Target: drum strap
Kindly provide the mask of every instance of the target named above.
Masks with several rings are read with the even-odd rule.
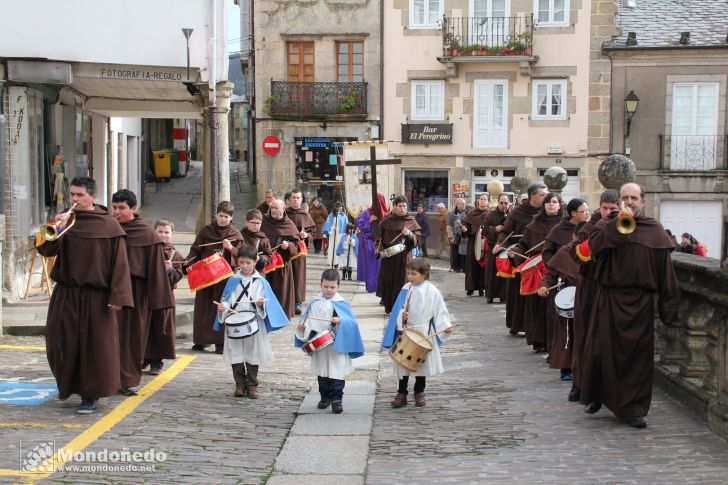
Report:
[[[248,285],[243,285],[242,280],[240,283],[242,290],[234,303],[231,307],[231,309],[235,310],[236,309],[237,305],[242,298],[244,296],[248,297],[248,290],[252,284],[252,281],[247,284]]]

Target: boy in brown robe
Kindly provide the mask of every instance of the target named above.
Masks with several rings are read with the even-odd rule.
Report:
[[[223,256],[233,268],[236,264],[237,249],[242,243],[242,236],[240,232],[232,223],[234,211],[234,204],[229,201],[223,201],[218,204],[214,221],[199,232],[186,259],[192,264],[199,262],[221,250]],[[221,296],[226,284],[227,277],[215,284],[199,290],[195,294],[193,329],[193,345],[192,350],[201,351],[214,343],[216,354],[222,354],[224,347],[224,334],[213,330],[214,321],[217,315],[217,307],[214,302]],[[211,243],[215,244],[203,246]]]
[[[144,367],[149,366],[149,375],[159,375],[163,367],[163,359],[176,359],[175,345],[176,341],[176,309],[174,305],[172,307],[151,311],[150,327],[145,354]],[[154,229],[164,244],[165,268],[174,299],[174,289],[184,275],[183,269],[184,257],[170,242],[174,234],[174,225],[171,220],[161,219],[155,222]]]
[[[90,414],[96,412],[99,398],[115,394],[120,387],[119,370],[119,346],[117,330],[117,312],[123,307],[133,307],[130,272],[126,249],[124,231],[103,206],[96,205],[96,182],[89,177],[77,177],[70,182],[70,198],[75,207],[75,223],[70,227],[68,212],[57,216],[58,230],[65,230],[57,240],[43,243],[36,248],[41,255],[57,257],[50,276],[57,284],[51,296],[47,317],[46,332],[47,357],[59,390],[59,399],[65,400],[72,394],[80,394],[82,399],[78,414]]]
[[[496,243],[499,235],[503,229],[509,206],[509,200],[507,194],[501,194],[498,198],[498,203],[497,207],[489,212],[484,224],[484,233],[488,240],[488,245],[489,249],[487,257],[485,290],[487,301],[489,304],[494,302],[494,298],[498,298],[500,303],[505,303],[507,294],[507,282],[505,278],[497,277],[497,270],[495,262],[496,255],[492,250]]]
[[[266,274],[266,279],[270,284],[284,311],[289,318],[295,314],[295,291],[293,275],[290,259],[298,253],[299,230],[285,213],[285,203],[281,200],[274,200],[270,208],[269,214],[263,216],[263,222],[260,229],[269,239],[274,249],[282,258],[284,266]]]
[[[269,239],[261,230],[262,220],[262,213],[257,209],[250,209],[246,214],[246,227],[241,230],[243,241],[243,245],[249,245],[254,247],[258,255],[255,269],[262,275],[265,266],[271,262],[272,256],[272,251]]]
[[[406,272],[405,267],[407,262],[412,259],[411,250],[419,244],[420,232],[420,227],[413,216],[409,215],[407,211],[408,202],[406,196],[400,195],[394,198],[392,212],[382,220],[379,226],[380,236],[377,245],[380,251],[400,243],[404,243],[405,250],[387,258],[382,258],[380,269],[377,289],[385,309],[385,313],[389,314],[395,303],[400,291],[406,282]]]
[[[121,225],[127,235],[126,242],[134,302],[134,308],[125,308],[118,313],[119,333],[121,393],[127,395],[136,395],[141,381],[142,369],[150,322],[149,311],[174,307],[174,300],[166,273],[163,242],[152,228],[136,213],[137,201],[134,193],[125,188],[112,195],[112,215]]]
[[[293,189],[290,193],[289,205],[286,210],[287,216],[299,230],[299,238],[308,246],[312,245],[313,238],[311,234],[315,229],[315,224],[313,220],[306,209],[302,207],[303,197],[300,189]],[[294,276],[295,298],[295,314],[300,315],[302,310],[302,305],[305,300],[306,286],[306,256],[300,255],[292,261],[292,267]]]

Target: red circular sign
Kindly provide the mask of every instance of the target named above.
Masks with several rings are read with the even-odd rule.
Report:
[[[262,147],[264,152],[269,155],[274,156],[280,152],[281,148],[281,142],[279,138],[273,135],[268,135],[270,136],[265,137],[262,143]]]

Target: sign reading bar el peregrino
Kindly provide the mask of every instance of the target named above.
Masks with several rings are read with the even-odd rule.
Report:
[[[452,144],[452,136],[453,124],[402,124],[402,142],[409,144]]]

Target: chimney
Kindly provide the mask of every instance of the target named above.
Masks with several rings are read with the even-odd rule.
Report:
[[[682,45],[688,45],[690,42],[690,32],[681,32],[680,34],[680,38],[679,43]]]
[[[637,44],[637,36],[636,32],[628,32],[626,43],[627,46],[636,46]]]

